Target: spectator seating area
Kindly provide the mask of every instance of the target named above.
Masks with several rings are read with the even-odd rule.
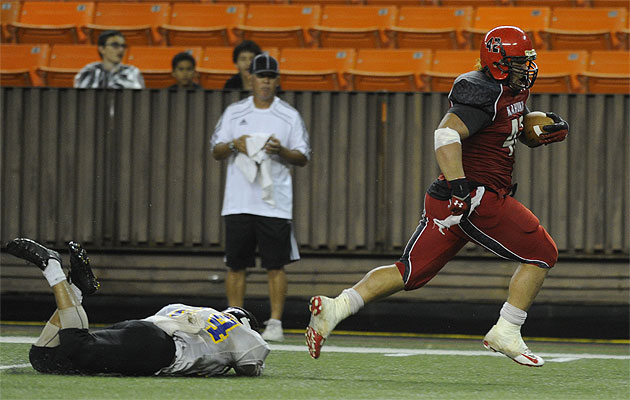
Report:
[[[236,71],[231,58],[232,47],[243,39],[251,39],[278,57],[282,71],[281,84],[284,90],[338,90],[449,91],[454,76],[472,69],[478,57],[479,42],[487,30],[501,24],[517,25],[529,33],[535,44],[540,72],[533,92],[586,93],[630,93],[630,70],[628,1],[570,0],[559,1],[511,0],[435,0],[293,1],[283,3],[255,0],[235,3],[223,0],[212,3],[183,1],[161,2],[98,1],[94,2],[22,1],[2,1],[0,60],[1,85],[72,86],[73,75],[87,63],[99,59],[94,43],[102,30],[117,29],[123,32],[129,45],[125,62],[141,68],[148,87],[164,87],[172,84],[170,58],[179,51],[190,50],[198,61],[201,85],[206,88],[221,88],[226,79]]]

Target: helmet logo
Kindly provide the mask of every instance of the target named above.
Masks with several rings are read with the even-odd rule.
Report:
[[[486,47],[488,51],[489,52],[496,53],[500,53],[501,45],[502,45],[502,41],[500,37],[490,37],[486,42]]]

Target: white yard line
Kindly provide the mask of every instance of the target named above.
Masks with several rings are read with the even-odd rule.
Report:
[[[363,354],[382,354],[386,356],[399,357],[419,355],[439,355],[462,356],[498,356],[503,357],[503,355],[489,351],[483,350],[478,351],[470,350],[447,350],[425,349],[410,349],[378,348],[350,347],[330,346],[324,346],[322,352],[360,353]],[[547,353],[536,353],[545,358],[548,362],[563,362],[572,361],[580,359],[615,359],[626,360],[630,359],[630,355],[585,354]],[[306,346],[270,344],[271,349],[279,351],[307,351]]]
[[[18,368],[22,368],[31,367],[31,364],[29,363],[25,363],[27,364],[18,364],[12,365],[0,366],[0,370],[4,370]]]
[[[483,350],[476,351],[472,350],[448,350],[426,349],[418,349],[359,347],[324,346],[323,351],[333,353],[383,354],[384,356],[397,357],[403,357],[419,355],[463,356],[497,356],[502,357],[501,354]],[[589,354],[545,353],[537,353],[541,356],[545,358],[547,362],[568,362],[583,359],[605,359],[630,360],[630,355]],[[0,338],[0,343],[15,343],[30,344],[35,343],[36,338],[32,337],[16,336],[4,336]],[[292,345],[270,344],[271,350],[282,351],[307,352],[306,345]],[[30,364],[15,364],[17,365],[0,366],[0,370],[15,368],[22,368],[30,366]]]

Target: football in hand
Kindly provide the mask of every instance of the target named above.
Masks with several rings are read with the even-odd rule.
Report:
[[[525,115],[523,122],[523,130],[519,138],[520,141],[530,147],[536,147],[540,145],[540,135],[545,132],[542,126],[555,124],[552,118],[546,116],[545,112],[534,111]]]

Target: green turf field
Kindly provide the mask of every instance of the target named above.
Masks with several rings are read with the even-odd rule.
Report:
[[[523,367],[503,356],[496,355],[483,349],[478,338],[401,337],[333,335],[323,348],[320,360],[311,360],[303,343],[303,336],[297,333],[287,335],[287,340],[280,345],[273,345],[262,377],[245,378],[232,375],[212,378],[139,378],[117,377],[56,376],[39,374],[28,365],[28,343],[0,343],[0,399],[289,399],[608,399],[630,399],[630,350],[628,342],[600,343],[528,340],[530,347],[547,359],[543,368]],[[2,339],[8,340],[7,336],[36,336],[39,327],[19,327],[2,325]]]

